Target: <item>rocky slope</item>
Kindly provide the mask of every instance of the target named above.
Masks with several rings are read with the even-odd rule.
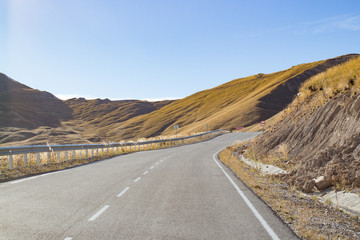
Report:
[[[315,80],[311,79],[304,86],[297,99],[283,112],[277,116],[280,120],[263,134],[257,138],[253,145],[256,153],[261,157],[280,158],[288,164],[294,166],[290,174],[283,177],[292,185],[305,192],[315,191],[315,183],[313,179],[323,176],[327,181],[329,186],[356,188],[360,187],[360,92],[360,57],[336,68]]]

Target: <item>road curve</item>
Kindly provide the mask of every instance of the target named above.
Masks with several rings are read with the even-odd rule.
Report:
[[[164,149],[129,154],[71,169],[0,184],[0,239],[57,239],[64,240],[93,239],[226,239],[297,239],[293,233],[273,212],[221,163],[216,158],[216,152],[236,141],[241,141],[254,137],[257,133],[233,133],[220,136],[211,140],[195,144]]]

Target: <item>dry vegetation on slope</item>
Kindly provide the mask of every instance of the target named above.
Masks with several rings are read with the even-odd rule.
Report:
[[[158,110],[151,113],[133,118],[120,124],[115,124],[103,129],[114,139],[118,139],[140,137],[149,137],[161,134],[169,134],[173,132],[173,125],[178,123],[181,132],[186,134],[206,130],[206,123],[209,129],[225,128],[229,129],[239,126],[247,126],[273,116],[284,108],[291,102],[298,92],[299,88],[304,81],[313,76],[324,71],[329,68],[353,58],[356,55],[347,55],[331,59],[317,62],[298,65],[286,70],[270,74],[259,74],[244,78],[237,79],[211,89],[196,93],[188,97],[176,101]]]
[[[315,191],[313,178],[322,176],[338,189],[343,188],[352,189],[360,187],[360,93],[360,57],[338,66],[332,68],[327,71],[312,78],[303,84],[300,90],[300,94],[290,106],[276,117],[279,122],[254,141],[253,148],[256,153],[264,159],[281,158],[284,166],[291,166],[289,175],[284,176],[284,180],[298,189],[307,192]],[[279,151],[286,154],[279,154]]]
[[[311,78],[301,86],[299,95],[287,108],[268,121],[273,126],[269,128],[246,146],[239,144],[229,147],[220,154],[221,160],[228,166],[290,226],[303,239],[360,239],[360,229],[359,214],[351,215],[338,208],[338,203],[333,204],[329,198],[323,203],[317,198],[329,191],[328,187],[333,186],[331,190],[337,191],[345,189],[355,195],[360,193],[360,92],[360,56],[330,69]],[[239,153],[253,159],[257,162],[263,162],[286,169],[289,174],[277,175],[265,175],[260,173],[259,169],[253,168],[242,162],[236,157]],[[313,179],[324,175],[324,181],[315,188],[315,183]],[[317,191],[315,195],[305,195],[297,190],[308,192]]]
[[[273,116],[289,104],[296,95],[302,83],[311,77],[324,71],[329,68],[344,62],[354,57],[354,55],[347,55],[332,59],[294,66],[290,69],[270,74],[260,74],[234,80],[209,90],[202,91],[180,100],[172,101],[151,102],[134,100],[123,101],[74,99],[63,102],[49,93],[38,91],[16,82],[3,75],[0,76],[1,81],[0,90],[0,145],[22,145],[43,144],[84,143],[123,140],[174,134],[173,125],[178,124],[180,128],[180,133],[185,135],[208,130],[223,128],[231,129],[240,126],[247,126]]]

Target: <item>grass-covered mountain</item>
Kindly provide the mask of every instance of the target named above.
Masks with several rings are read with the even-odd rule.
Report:
[[[155,136],[161,134],[173,134],[173,125],[180,125],[180,132],[187,134],[200,131],[205,131],[207,125],[209,129],[225,128],[230,129],[239,126],[248,126],[252,124],[269,118],[277,113],[287,106],[295,98],[302,83],[311,77],[352,58],[357,55],[347,55],[331,59],[310,63],[298,65],[286,70],[270,74],[259,74],[244,78],[236,79],[214,88],[196,93],[188,97],[176,101],[148,114],[132,118],[120,124],[114,124],[104,129],[111,138],[117,139]]]
[[[32,89],[11,79],[4,75],[0,75],[0,144],[7,145],[43,144],[49,142],[53,144],[74,143],[84,143],[122,140],[173,134],[173,125],[178,124],[180,128],[180,133],[186,134],[221,128],[231,129],[240,126],[248,126],[257,122],[270,118],[286,107],[296,96],[302,83],[324,71],[355,57],[357,55],[347,55],[331,59],[298,65],[286,70],[269,74],[259,74],[231,81],[217,87],[199,92],[185,98],[174,101],[151,102],[135,100],[115,101],[97,99],[93,100],[88,100],[81,98],[62,101],[48,93]]]

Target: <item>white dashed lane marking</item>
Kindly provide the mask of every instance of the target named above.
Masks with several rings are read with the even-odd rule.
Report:
[[[111,206],[108,205],[106,205],[96,213],[90,218],[89,217],[88,221],[93,221],[97,218],[105,211]]]
[[[118,194],[117,197],[120,197],[126,193],[130,188],[131,187],[126,187],[123,191]]]
[[[142,177],[139,177],[135,179],[134,182],[138,182],[141,178]]]
[[[155,167],[153,166],[152,166],[148,169],[153,169]]]
[[[146,171],[142,174],[145,175],[149,172],[147,171]]]

